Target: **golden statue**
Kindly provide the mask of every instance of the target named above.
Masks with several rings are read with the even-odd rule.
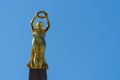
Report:
[[[48,69],[48,65],[45,58],[45,54],[43,53],[45,53],[46,45],[45,38],[45,34],[49,28],[50,27],[50,23],[46,12],[44,11],[41,11],[37,12],[33,19],[32,18],[31,25],[33,36],[34,37],[32,43],[32,52],[30,60],[28,64],[26,65],[31,69]],[[35,29],[34,24],[34,22],[36,18],[45,18],[47,21],[47,25],[45,29],[42,29],[43,23],[41,22],[37,22],[36,27]],[[41,13],[45,15],[44,16],[40,16]]]

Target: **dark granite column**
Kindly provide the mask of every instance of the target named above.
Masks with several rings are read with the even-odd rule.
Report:
[[[30,69],[29,72],[29,80],[47,80],[47,76],[46,69]]]

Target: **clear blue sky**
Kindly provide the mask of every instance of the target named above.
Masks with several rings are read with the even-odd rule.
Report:
[[[45,53],[47,61],[49,65],[49,68],[47,72],[48,76],[48,80],[120,80],[120,0],[0,0],[0,37],[1,35],[0,44],[0,80],[28,80],[29,70],[26,66],[29,60],[31,54],[32,40],[32,33],[30,25],[30,21],[38,10],[44,10],[48,12],[48,16],[50,20],[51,24],[51,28],[49,30],[46,35],[47,49]]]

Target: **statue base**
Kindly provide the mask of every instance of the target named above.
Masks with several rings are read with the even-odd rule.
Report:
[[[30,69],[29,72],[29,80],[47,80],[47,76],[46,69]]]

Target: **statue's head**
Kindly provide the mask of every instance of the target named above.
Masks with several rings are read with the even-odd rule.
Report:
[[[43,23],[41,22],[37,22],[36,27],[37,25],[37,29],[42,29]]]

